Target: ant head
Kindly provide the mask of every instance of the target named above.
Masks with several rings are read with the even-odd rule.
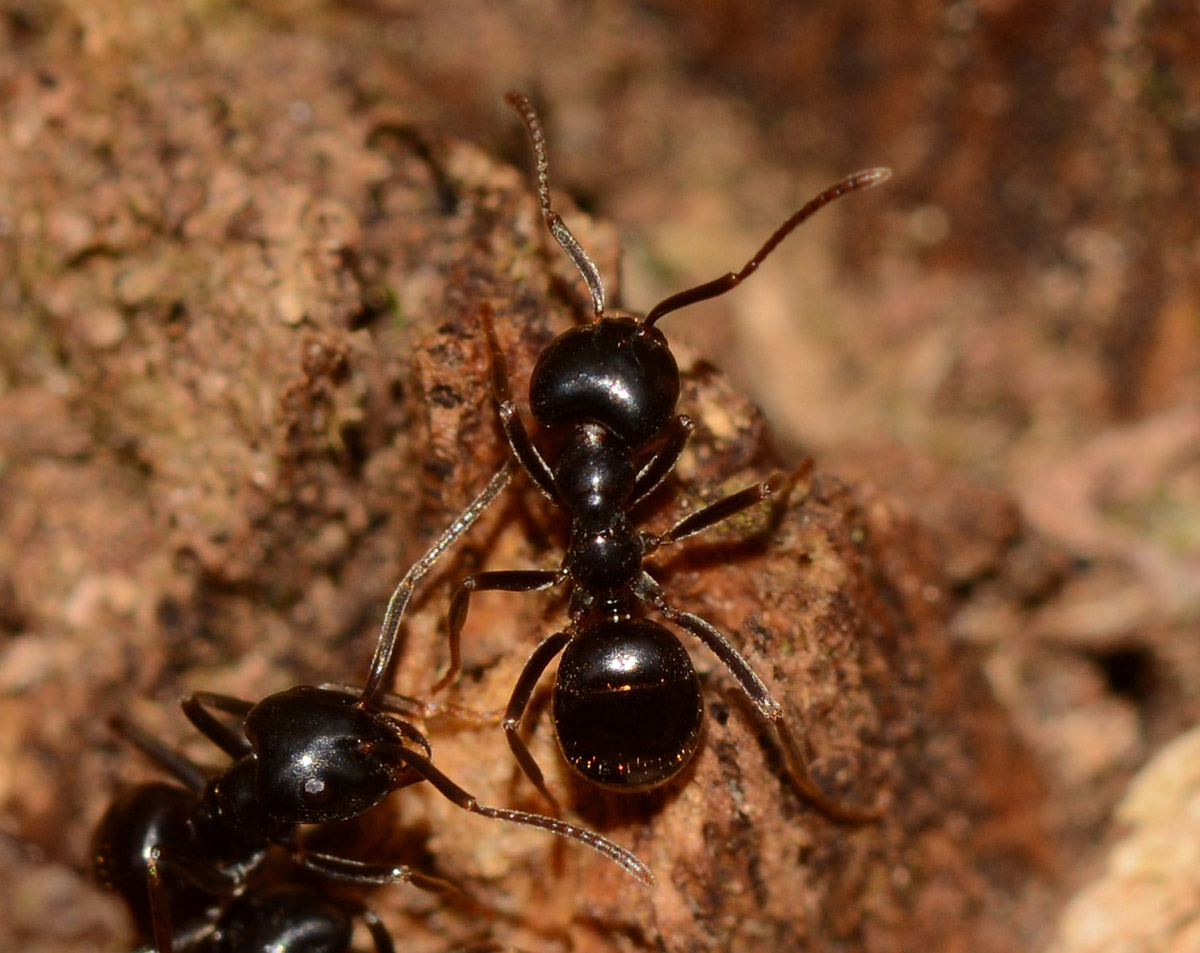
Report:
[[[270,696],[253,707],[245,719],[245,733],[252,746],[256,764],[255,795],[265,813],[289,823],[317,823],[354,818],[376,804],[398,787],[399,768],[392,759],[380,756],[378,749],[397,745],[397,735],[385,717],[356,706],[356,698],[339,691],[302,686]]]
[[[745,280],[797,226],[825,205],[849,193],[872,187],[890,178],[890,170],[883,168],[866,170],[845,178],[806,203],[783,223],[743,268],[661,300],[642,320],[605,316],[605,293],[598,269],[552,207],[548,181],[548,160],[544,132],[532,103],[522,94],[510,91],[505,98],[524,120],[537,162],[537,189],[542,215],[550,232],[575,263],[592,296],[595,323],[564,333],[543,352],[534,370],[530,398],[534,415],[545,427],[591,422],[603,424],[630,447],[640,447],[654,440],[674,414],[679,390],[678,370],[665,338],[654,326],[661,317],[686,306],[724,294]]]
[[[664,334],[630,317],[605,317],[591,324],[573,328],[563,333],[541,352],[530,380],[530,407],[537,421],[546,427],[566,426],[589,422],[601,424],[628,447],[638,448],[654,440],[673,417],[680,390],[679,370]]]

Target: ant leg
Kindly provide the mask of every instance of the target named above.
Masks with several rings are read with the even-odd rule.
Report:
[[[477,799],[453,782],[427,759],[411,750],[396,746],[389,749],[394,757],[419,774],[455,805],[469,812],[546,831],[578,842],[593,849],[615,863],[646,886],[652,886],[655,880],[648,866],[633,854],[602,835],[548,816],[510,809],[490,807],[480,804]]]
[[[666,440],[663,445],[638,473],[627,506],[632,508],[655,491],[677,464],[685,446],[694,429],[694,422],[687,415],[678,415],[669,423]]]
[[[171,774],[192,791],[199,792],[203,790],[208,780],[208,775],[184,755],[170,748],[158,739],[150,735],[132,722],[121,716],[114,716],[110,721],[111,729],[128,741],[154,763]]]
[[[509,701],[502,724],[510,747],[523,772],[550,804],[556,814],[561,807],[546,786],[543,773],[519,735],[520,724],[537,683],[552,659],[559,654],[574,635],[573,631],[569,629],[554,634],[541,642],[530,656],[519,677]]]
[[[550,588],[566,580],[567,574],[561,570],[552,571],[540,570],[502,570],[475,574],[465,577],[453,593],[448,614],[448,634],[450,659],[447,671],[432,687],[431,693],[436,694],[457,677],[461,668],[461,654],[460,647],[461,633],[466,621],[471,593],[477,591],[496,591],[519,592],[538,591]]]
[[[368,908],[361,907],[358,912],[372,939],[376,953],[395,953],[395,948],[392,936],[376,913]]]
[[[227,896],[240,885],[237,877],[227,877],[200,858],[174,850],[169,854],[165,854],[161,845],[154,843],[146,853],[145,864],[149,925],[154,944],[150,953],[172,953],[177,944],[183,949],[189,950],[197,948],[196,941],[211,932],[211,923],[185,924],[181,927],[172,922],[169,894],[164,883],[164,874],[185,879],[215,900]],[[135,911],[135,920],[143,922]]]
[[[196,728],[218,747],[236,761],[252,750],[250,743],[242,734],[231,729],[219,721],[208,709],[213,709],[234,715],[244,720],[254,704],[231,696],[198,690],[181,700],[181,706],[186,716]]]
[[[486,334],[490,359],[491,387],[501,425],[511,449],[517,461],[538,489],[555,504],[560,503],[553,472],[529,436],[512,396],[509,385],[507,363],[496,336],[490,306],[486,302],[481,308],[481,318]]]
[[[405,574],[390,598],[360,702],[365,705],[372,704],[379,693],[394,654],[401,619],[417,583],[428,571],[442,554],[470,528],[511,480],[515,466],[509,461],[492,477],[484,489],[450,525],[419,560]]]
[[[300,865],[325,877],[342,881],[381,885],[400,883],[409,883],[421,889],[432,892],[465,896],[459,887],[446,880],[420,873],[405,865],[396,865],[369,863],[301,848],[296,851],[295,859]]]
[[[781,746],[790,775],[800,792],[829,817],[842,822],[860,823],[878,820],[882,812],[877,808],[861,808],[838,803],[823,791],[812,776],[800,747],[786,722],[782,707],[773,697],[765,684],[749,664],[717,629],[699,616],[677,609],[669,604],[657,583],[648,574],[644,573],[633,589],[638,598],[654,607],[668,619],[694,635],[716,656],[734,677],[756,708],[774,730]]]
[[[157,844],[150,849],[146,862],[147,887],[149,896],[149,906],[155,950],[159,953],[174,953],[173,931],[170,915],[167,891],[163,884],[159,866],[162,851]]]
[[[697,534],[791,487],[796,479],[795,474],[774,473],[769,479],[724,497],[684,517],[663,535],[646,534],[644,538],[645,551],[647,555],[662,546],[672,544]]]
[[[503,716],[502,710],[480,711],[448,703],[428,702],[389,692],[379,691],[373,698],[368,707],[381,712],[397,715],[403,718],[425,721],[435,718],[447,718],[463,724],[489,726],[498,724]],[[322,683],[319,688],[352,696],[358,695],[361,690],[356,686],[344,683]]]

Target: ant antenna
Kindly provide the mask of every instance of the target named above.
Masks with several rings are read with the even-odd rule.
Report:
[[[536,158],[537,170],[538,194],[544,219],[550,232],[575,263],[589,289],[592,299],[595,318],[599,320],[603,317],[605,308],[605,294],[603,284],[596,266],[556,212],[551,207],[548,179],[548,159],[544,133],[539,119],[529,98],[519,92],[511,91],[505,94],[506,101],[520,114],[527,128]]]
[[[658,319],[671,312],[698,302],[719,296],[731,290],[752,274],[769,254],[798,226],[822,207],[850,193],[871,188],[889,179],[892,173],[889,168],[880,167],[858,172],[842,180],[813,198],[784,222],[742,269],[670,296],[652,308],[643,321],[644,326],[651,327]]]

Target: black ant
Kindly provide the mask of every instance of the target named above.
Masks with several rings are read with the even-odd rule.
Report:
[[[628,515],[674,470],[693,428],[692,420],[676,411],[681,377],[667,341],[655,323],[670,312],[727,293],[751,275],[789,233],[819,209],[846,194],[875,186],[891,176],[889,169],[872,169],[852,175],[818,195],[787,219],[741,270],[665,298],[643,318],[605,312],[605,293],[597,268],[551,206],[545,138],[533,106],[525,96],[510,92],[506,98],[524,120],[536,156],[538,197],[547,228],[577,266],[591,293],[595,321],[562,333],[539,354],[529,385],[529,405],[540,426],[563,435],[561,451],[549,463],[528,434],[510,391],[507,367],[486,304],[481,310],[491,360],[491,385],[501,425],[516,461],[540,491],[570,517],[570,539],[560,569],[481,572],[465,577],[453,594],[448,616],[450,661],[434,692],[446,687],[460,672],[460,639],[473,591],[542,591],[569,582],[569,624],[537,645],[517,681],[502,722],[510,747],[526,775],[552,804],[543,775],[518,733],[535,686],[549,663],[561,652],[552,701],[557,740],[564,757],[575,771],[598,786],[623,791],[649,790],[675,777],[689,761],[699,742],[703,711],[700,684],[686,649],[668,628],[644,616],[643,604],[698,638],[727,668],[778,737],[793,782],[815,805],[837,820],[860,821],[877,817],[876,811],[844,806],[829,798],[815,782],[780,706],[751,666],[712,624],[673,606],[644,567],[645,558],[662,547],[679,542],[785,490],[792,480],[781,473],[687,515],[661,536],[635,528]]]
[[[512,467],[506,467],[406,575],[393,593],[366,687],[361,691],[338,685],[292,687],[255,703],[212,692],[195,692],[180,703],[191,724],[233,760],[229,766],[213,776],[127,721],[115,720],[116,729],[177,781],[145,783],[117,798],[101,819],[94,838],[93,863],[98,879],[124,897],[142,937],[153,937],[159,953],[173,951],[176,938],[191,943],[170,924],[200,922],[200,936],[219,937],[231,929],[271,929],[266,913],[278,902],[251,882],[273,845],[284,848],[297,868],[331,879],[367,884],[409,883],[431,891],[456,892],[452,884],[402,865],[367,863],[316,851],[300,841],[297,826],[351,820],[403,787],[425,780],[459,808],[480,815],[543,830],[590,846],[647,885],[654,879],[641,860],[601,835],[544,815],[483,805],[432,764],[429,740],[409,721],[437,715],[481,719],[487,716],[385,693],[379,687],[394,648],[396,628],[417,581],[511,479]],[[390,938],[369,912],[360,907],[353,911],[365,919],[379,953],[391,951]],[[312,915],[312,929],[324,930],[333,914],[323,908]],[[277,915],[301,927],[305,918],[300,911]],[[268,947],[286,953],[310,949],[297,943]],[[216,713],[235,716],[238,728],[228,726]]]
[[[161,953],[192,951],[207,953],[273,949],[286,953],[314,950],[349,953],[354,915],[361,916],[370,933],[377,953],[395,953],[391,936],[372,910],[348,900],[328,898],[299,883],[259,883],[255,878],[272,843],[285,843],[295,859],[314,856],[318,870],[325,855],[312,855],[296,843],[294,825],[264,817],[254,797],[252,775],[239,768],[209,778],[198,766],[128,722],[117,719],[113,726],[181,783],[147,782],[118,795],[99,822],[93,838],[93,864],[98,881],[121,895],[131,912],[140,938],[153,940],[145,949]],[[403,867],[375,871],[374,884],[389,872],[394,880],[411,879]],[[442,882],[419,875],[418,885],[437,890]],[[183,703],[190,718],[202,700],[194,696]]]

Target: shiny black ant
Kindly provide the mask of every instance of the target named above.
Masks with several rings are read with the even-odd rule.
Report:
[[[486,305],[481,310],[491,361],[491,386],[503,430],[516,461],[539,490],[570,517],[570,537],[560,569],[480,572],[466,577],[453,594],[448,617],[450,661],[434,692],[448,685],[460,671],[460,639],[473,591],[539,591],[569,583],[569,624],[537,645],[517,681],[502,722],[510,747],[526,775],[552,804],[543,775],[518,733],[535,686],[551,661],[561,652],[551,705],[559,747],[570,766],[587,780],[611,790],[636,791],[656,787],[676,776],[689,761],[699,742],[703,711],[700,684],[686,649],[668,628],[644,616],[646,605],[699,639],[726,667],[776,734],[794,783],[815,805],[834,818],[856,822],[877,816],[874,811],[845,806],[830,799],[814,781],[781,707],[752,667],[714,626],[696,615],[674,607],[644,567],[646,556],[701,532],[785,490],[792,481],[781,473],[687,515],[662,535],[635,529],[629,514],[675,469],[694,424],[675,410],[681,387],[678,366],[656,321],[677,309],[727,293],[751,275],[788,234],[817,210],[844,195],[875,186],[891,176],[889,169],[872,169],[852,175],[818,195],[787,219],[741,270],[665,298],[644,317],[606,314],[603,283],[594,264],[550,204],[546,140],[531,102],[521,94],[508,93],[507,100],[523,118],[536,156],[538,197],[547,228],[577,266],[591,293],[595,321],[563,332],[541,352],[532,373],[528,399],[533,416],[543,428],[563,434],[562,450],[549,462],[530,437],[510,392],[507,367]]]
[[[408,883],[435,892],[455,891],[451,884],[403,865],[367,863],[313,850],[299,840],[297,826],[353,819],[401,788],[425,780],[458,807],[483,816],[533,827],[581,842],[609,858],[643,882],[653,882],[648,870],[636,857],[600,835],[551,817],[481,804],[433,765],[426,736],[404,718],[458,711],[378,692],[370,707],[339,686],[297,686],[253,703],[217,693],[196,692],[181,702],[186,717],[234,762],[213,777],[128,722],[117,721],[118,731],[180,783],[153,782],[141,785],[115,800],[97,826],[92,858],[98,879],[124,898],[142,935],[154,937],[160,950],[170,950],[169,922],[191,922],[217,907],[236,918],[241,907],[228,907],[226,899],[240,896],[274,844],[286,849],[296,867],[331,879],[368,884]],[[235,715],[241,720],[240,732],[225,725],[213,712]],[[251,912],[254,899],[242,905]]]
[[[285,844],[295,859],[310,856],[295,840],[295,826],[263,816],[252,789],[253,777],[240,767],[209,777],[197,765],[128,722],[117,719],[113,726],[180,783],[146,782],[118,795],[101,819],[94,834],[92,859],[97,880],[123,897],[133,917],[139,937],[151,940],[154,953],[223,953],[273,949],[285,953],[315,950],[348,953],[354,916],[361,916],[379,953],[395,953],[391,936],[373,911],[351,901],[327,899],[300,883],[261,883],[255,879],[273,843]],[[401,867],[377,871],[373,884],[385,874],[396,880],[411,879]],[[203,700],[195,696],[184,701],[185,711],[192,717]],[[440,881],[418,875],[420,887],[441,888]],[[312,868],[320,870],[320,854]]]
[[[409,883],[434,892],[456,891],[452,884],[402,865],[366,863],[313,850],[299,839],[298,826],[355,819],[393,792],[425,780],[457,807],[483,816],[540,829],[590,846],[647,885],[654,879],[640,859],[599,834],[544,815],[483,805],[433,765],[429,740],[412,722],[443,714],[468,719],[484,717],[455,707],[427,704],[381,690],[401,616],[418,580],[510,481],[513,467],[505,467],[399,583],[388,607],[367,683],[361,692],[343,685],[298,686],[274,694],[256,703],[212,692],[195,692],[180,703],[189,722],[233,761],[214,776],[127,721],[115,720],[117,730],[177,781],[145,783],[117,798],[99,822],[93,842],[93,863],[98,879],[125,899],[142,937],[152,937],[160,953],[192,941],[170,925],[200,923],[200,937],[219,938],[230,930],[269,929],[277,900],[251,882],[274,845],[285,849],[297,869],[337,880],[368,884]],[[379,953],[391,950],[390,937],[362,907],[352,910],[366,921]],[[324,930],[335,915],[324,908],[313,912],[311,929]],[[287,953],[310,949],[297,943],[268,948]],[[277,914],[303,928],[302,915]],[[235,730],[220,714],[238,719]]]

